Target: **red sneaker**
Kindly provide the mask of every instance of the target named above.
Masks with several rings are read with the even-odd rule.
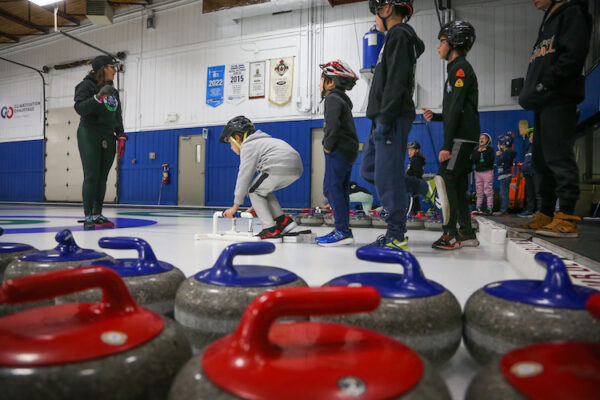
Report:
[[[282,237],[282,233],[278,226],[276,224],[275,226],[268,228],[262,230],[257,236],[258,236],[262,239],[277,239]]]
[[[109,220],[101,214],[94,220],[95,227],[100,228],[114,228],[115,226],[113,222]]]
[[[294,220],[290,217],[285,215],[284,220],[277,224],[277,228],[280,230],[282,235],[287,233],[296,228],[298,226],[297,225]]]

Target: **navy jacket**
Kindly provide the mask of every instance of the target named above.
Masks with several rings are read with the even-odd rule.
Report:
[[[496,159],[497,167],[498,179],[501,180],[509,178],[509,180],[512,176],[512,168],[514,160],[516,156],[516,152],[511,149],[507,149],[500,154]]]
[[[534,175],[534,173],[532,161],[532,143],[531,143],[527,140],[526,145],[525,143],[524,158],[523,163],[521,169],[524,175]]]
[[[343,90],[333,89],[326,97],[324,101],[324,137],[322,143],[326,150],[338,152],[347,158],[349,162],[354,162],[358,155],[358,140],[354,121],[352,113],[352,102]]]

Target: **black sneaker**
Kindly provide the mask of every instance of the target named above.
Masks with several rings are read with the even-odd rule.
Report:
[[[453,250],[461,248],[461,243],[455,235],[447,234],[443,234],[439,239],[432,244],[432,248],[447,250]]]
[[[99,214],[94,221],[94,223],[96,227],[107,228],[114,228],[115,226],[113,222],[109,220],[101,214]]]
[[[469,234],[464,234],[459,232],[457,236],[458,241],[460,242],[462,247],[478,247],[480,244],[474,232]]]
[[[83,226],[84,230],[95,230],[96,225],[92,216],[87,216],[83,222]]]
[[[288,216],[284,216],[282,220],[279,222],[277,222],[277,227],[281,232],[282,235],[287,233],[296,228],[297,226],[296,222],[290,217]]]
[[[264,240],[265,239],[274,239],[283,238],[282,233],[280,229],[279,229],[276,224],[275,226],[268,228],[262,230],[257,236]]]

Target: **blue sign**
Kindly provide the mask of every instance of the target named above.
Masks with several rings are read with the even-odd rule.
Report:
[[[224,83],[225,65],[218,66],[208,67],[207,76],[207,82],[206,103],[213,107],[217,107],[223,103],[224,99]]]

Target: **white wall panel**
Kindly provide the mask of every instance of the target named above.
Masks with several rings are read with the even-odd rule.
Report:
[[[91,26],[71,31],[73,35],[112,52],[127,51],[121,84],[125,126],[128,131],[171,128],[223,123],[233,115],[244,114],[258,120],[304,119],[320,116],[318,84],[320,74],[318,64],[331,59],[344,59],[358,72],[362,63],[362,37],[373,24],[373,18],[364,2],[337,7],[319,6],[276,15],[265,15],[233,20],[228,13],[201,14],[201,1],[156,12],[156,29],[145,29],[146,10],[129,16],[108,27]],[[478,75],[480,88],[480,106],[485,109],[518,107],[515,98],[510,97],[510,79],[525,76],[528,56],[542,16],[528,0],[493,1],[457,0],[452,2],[457,18],[470,20],[477,28],[477,42],[469,57]],[[225,103],[215,109],[205,104],[207,67],[215,65],[264,60],[285,56],[296,56],[293,100],[281,108],[268,102],[268,97],[260,100],[248,100],[237,106]],[[418,104],[437,109],[441,106],[445,66],[438,56],[436,47],[439,28],[432,1],[421,1],[410,23],[427,47],[417,63]],[[95,56],[95,50],[59,35],[47,39],[0,51],[0,55],[38,68]],[[87,72],[89,66],[60,71],[52,70],[47,76],[48,108],[71,107],[74,88]],[[0,61],[0,90],[17,91],[39,90],[37,79],[25,69]],[[366,82],[362,79],[349,94],[358,112],[367,93]],[[167,122],[167,114],[179,114],[178,122]]]

